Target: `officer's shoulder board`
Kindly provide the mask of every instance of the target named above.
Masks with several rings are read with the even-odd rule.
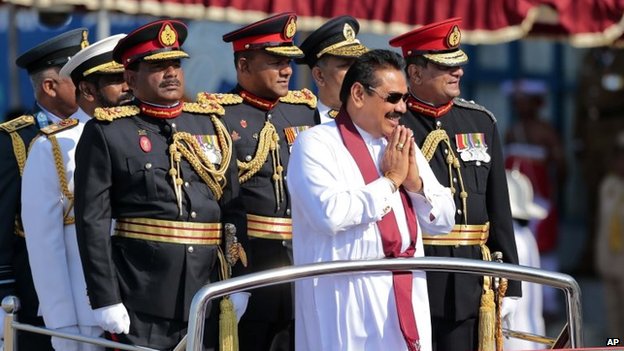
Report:
[[[204,101],[192,102],[184,102],[183,107],[183,111],[186,112],[199,114],[214,115],[222,116],[225,114],[225,110],[222,105],[213,101],[203,100]]]
[[[493,123],[497,122],[496,118],[492,112],[487,109],[483,106],[478,104],[471,100],[471,101],[466,100],[462,98],[455,98],[453,102],[456,106],[462,107],[475,110],[481,111],[488,115],[491,119]]]
[[[35,124],[35,118],[31,115],[23,115],[21,116],[6,122],[0,124],[0,130],[10,133],[14,132],[21,129]]]
[[[243,103],[243,99],[239,94],[221,93],[215,93],[201,92],[197,94],[197,102],[202,103],[212,102],[222,106],[225,105],[234,105]]]
[[[308,105],[311,109],[315,109],[317,105],[317,98],[309,89],[303,88],[305,89],[299,90],[289,91],[287,95],[280,98],[280,102],[292,104],[303,104]]]
[[[79,123],[77,119],[71,118],[67,118],[57,123],[49,125],[45,127],[40,129],[40,133],[44,135],[49,136],[57,133],[62,131],[70,129],[74,127]]]
[[[140,114],[140,107],[133,105],[128,105],[126,106],[122,106],[102,108],[96,108],[94,114],[94,118],[101,121],[112,121],[116,119],[134,116]]]

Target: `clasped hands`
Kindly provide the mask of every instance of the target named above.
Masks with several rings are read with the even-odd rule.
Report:
[[[388,141],[381,163],[381,170],[385,177],[389,179],[394,184],[397,189],[402,185],[408,192],[420,192],[423,186],[415,156],[416,146],[413,137],[413,133],[409,128],[399,125],[394,130]]]

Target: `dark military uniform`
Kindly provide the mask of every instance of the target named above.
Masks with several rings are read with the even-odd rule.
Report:
[[[183,181],[180,187],[181,208],[169,173],[173,166],[169,151],[175,133],[188,133],[194,138],[213,140],[219,136],[218,123],[212,123],[210,113],[217,111],[203,108],[199,114],[183,112],[176,118],[160,119],[140,114],[138,107],[126,106],[118,110],[128,117],[111,120],[92,120],[87,123],[76,151],[75,192],[76,227],[90,301],[93,309],[122,302],[131,313],[136,312],[165,319],[187,322],[191,298],[206,283],[219,280],[217,254],[220,243],[218,229],[211,236],[185,242],[182,238],[169,237],[166,230],[160,234],[147,230],[140,233],[134,230],[144,224],[133,221],[140,218],[148,219],[146,226],[162,226],[206,223],[232,223],[236,225],[239,239],[245,239],[245,213],[240,198],[236,164],[232,160],[224,171],[223,194],[219,199],[185,157],[181,158],[179,171]],[[212,333],[210,343],[216,340],[217,308],[211,312]],[[227,154],[232,151],[220,146],[220,162],[227,162]],[[110,236],[111,219],[117,219],[115,235]],[[218,145],[205,143],[201,148],[209,148]],[[197,104],[185,104],[187,110]],[[115,107],[107,110],[114,116]],[[227,138],[227,131],[222,127],[221,131]],[[162,348],[175,346],[160,344]],[[100,110],[99,118],[106,113]],[[129,341],[135,342],[130,334]]]
[[[176,103],[165,107],[137,100],[131,105],[96,110],[94,119],[86,124],[75,154],[75,209],[77,237],[90,302],[93,309],[110,308],[122,303],[127,310],[130,321],[129,334],[110,335],[113,340],[160,349],[173,349],[186,333],[191,301],[196,292],[207,283],[229,278],[229,264],[223,263],[229,256],[226,244],[231,239],[223,229],[228,222],[236,226],[238,241],[246,245],[246,216],[239,194],[238,171],[229,134],[220,119],[224,111],[219,104]],[[113,59],[130,71],[130,65],[163,60],[165,64],[188,56],[180,47],[186,38],[187,30],[183,22],[172,20],[157,20],[136,29],[120,40],[113,51]],[[209,308],[203,345],[210,349],[216,349],[219,308]],[[234,274],[238,274],[242,263],[233,263]],[[159,66],[149,66],[158,72],[165,71]],[[116,222],[111,236],[111,222],[114,218]],[[115,324],[124,322],[121,315]],[[136,97],[143,91],[135,90]]]
[[[2,249],[0,258],[3,266],[12,268],[14,277],[9,276],[5,278],[14,278],[15,282],[14,287],[6,286],[2,289],[2,297],[7,295],[14,294],[20,299],[21,306],[18,315],[18,321],[38,326],[44,326],[43,319],[38,316],[39,303],[33,282],[20,215],[21,209],[21,174],[23,170],[28,146],[39,130],[39,126],[32,115],[26,115],[4,123],[0,125],[0,149],[5,150],[0,157],[0,206],[2,210],[0,218],[0,245]],[[18,344],[19,350],[52,350],[49,337],[39,334],[18,332]]]
[[[416,75],[418,83],[409,76],[411,96],[406,102],[408,110],[400,122],[413,129],[415,142],[422,150],[439,182],[452,190],[456,205],[455,226],[448,235],[438,236],[422,233],[426,256],[454,257],[491,260],[491,253],[501,251],[505,262],[518,264],[501,143],[494,116],[482,106],[457,98],[451,101],[448,95],[452,93],[451,78],[458,86],[461,76],[460,67],[468,61],[467,55],[460,49],[461,33],[459,26],[462,18],[453,18],[424,26],[390,40],[390,45],[401,47],[408,66],[408,73]],[[495,318],[493,280],[488,276],[431,272],[427,276],[432,322],[433,349],[438,351],[489,349],[495,347],[495,334]],[[520,282],[510,282],[505,295],[518,297],[521,293]],[[447,102],[436,106],[418,100],[419,94],[428,94],[429,98]],[[430,91],[424,91],[428,80],[439,80]],[[439,82],[447,83],[449,87],[439,88]],[[436,78],[427,78],[434,73]]]
[[[286,183],[287,169],[291,146],[299,132],[314,125],[314,111],[316,99],[312,93],[305,89],[301,91],[293,91],[276,103],[258,104],[259,98],[247,99],[252,96],[247,92],[241,95],[242,88],[238,87],[228,94],[199,94],[200,101],[206,99],[215,99],[224,105],[225,111],[224,121],[231,135],[238,157],[238,161],[243,164],[253,164],[258,157],[264,127],[269,123],[274,127],[279,139],[279,161],[284,170],[281,176],[282,180],[275,182],[274,154],[269,152],[256,171],[243,172],[242,168],[241,191],[248,214],[249,257],[254,266],[250,270],[255,272],[292,265],[291,252],[289,248],[292,235],[290,200]],[[256,330],[246,332],[245,322],[258,322],[275,325],[278,330],[287,326],[293,320],[291,284],[281,284],[275,286],[252,290],[252,294],[247,310],[240,323],[240,337],[241,349],[254,349],[248,342],[247,333],[261,332]],[[247,174],[251,176],[245,180]],[[279,190],[280,185],[284,190]]]
[[[401,123],[413,129],[415,142],[422,148],[425,140],[429,133],[439,128],[445,131],[449,137],[451,150],[441,142],[433,154],[429,164],[443,186],[456,188],[454,195],[457,211],[455,220],[457,225],[481,225],[489,222],[489,234],[486,244],[491,252],[501,251],[505,262],[518,263],[512,225],[506,180],[504,171],[501,142],[494,117],[479,105],[467,102],[456,103],[444,114],[436,118],[418,112],[409,107],[414,101],[410,99],[408,103],[408,112],[402,117]],[[459,321],[478,316],[482,286],[480,276],[430,272],[428,276],[429,297],[432,317]],[[459,156],[461,179],[458,173],[452,171],[450,175],[447,160],[449,152],[457,154],[458,146],[455,138],[482,132],[490,157],[489,161],[475,159],[466,161]],[[479,245],[462,246],[432,246],[425,243],[425,251],[427,256],[455,257],[482,259],[482,254]],[[519,296],[520,285],[513,281],[508,290],[507,295]],[[462,187],[461,182],[468,195],[465,208],[460,195]]]
[[[298,133],[315,124],[314,113],[316,98],[309,90],[289,91],[285,97],[273,91],[276,96],[257,96],[252,92],[245,90],[244,82],[239,81],[240,85],[228,94],[199,94],[198,100],[215,100],[226,108],[225,120],[238,154],[239,178],[248,215],[248,234],[250,242],[249,256],[253,272],[292,265],[290,245],[292,234],[292,225],[290,217],[290,200],[286,186],[287,167],[291,147]],[[292,314],[292,289],[290,284],[282,284],[277,286],[252,290],[248,307],[239,324],[239,341],[241,350],[293,349]],[[238,29],[223,36],[224,42],[232,42],[235,55],[256,50],[275,57],[280,61],[280,74],[284,74],[285,59],[302,58],[304,53],[292,42],[296,32],[296,15],[291,12],[281,13]],[[258,83],[264,79],[252,72],[244,78]]]

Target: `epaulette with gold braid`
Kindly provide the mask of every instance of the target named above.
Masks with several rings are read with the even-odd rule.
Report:
[[[197,102],[214,102],[220,105],[234,105],[242,103],[244,101],[240,95],[227,93],[228,94],[220,93],[214,93],[202,92],[197,94]]]
[[[483,106],[478,104],[471,100],[469,101],[458,97],[453,100],[454,105],[470,109],[481,111],[488,115],[495,124],[497,122],[496,118],[492,112],[487,109]]]
[[[21,129],[34,124],[36,119],[30,115],[23,115],[21,116],[6,122],[0,124],[0,130],[6,131],[8,133],[14,132]]]
[[[62,120],[58,123],[52,124],[40,129],[40,132],[48,136],[55,134],[61,131],[69,129],[75,127],[80,122],[76,119],[72,118],[69,118]]]
[[[101,121],[112,121],[116,119],[134,116],[140,114],[140,107],[133,105],[128,105],[126,106],[122,106],[103,108],[96,108],[94,114],[94,118]]]
[[[282,102],[292,104],[304,104],[308,105],[312,109],[316,108],[317,104],[317,98],[309,89],[303,88],[305,89],[299,90],[289,91],[287,95],[279,99],[281,103]]]
[[[213,101],[202,101],[198,102],[184,102],[183,109],[184,112],[196,113],[201,114],[205,114],[209,115],[212,114],[221,116],[225,114],[225,109],[219,104]]]

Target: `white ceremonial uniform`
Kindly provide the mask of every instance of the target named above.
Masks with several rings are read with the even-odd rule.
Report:
[[[69,216],[73,217],[74,213],[69,201],[63,193],[60,184],[50,140],[44,136],[39,136],[33,143],[26,162],[22,180],[22,220],[24,225],[27,248],[35,287],[40,303],[39,312],[43,317],[47,328],[56,329],[77,326],[81,334],[98,336],[103,332],[97,326],[88,300],[82,265],[78,249],[74,224],[63,225],[64,213],[69,210]],[[74,152],[84,126],[90,117],[81,108],[70,117],[78,120],[80,124],[54,134],[59,144],[69,190],[73,194],[73,175],[75,167]],[[78,350],[102,350],[103,348],[83,343]]]
[[[293,147],[289,165],[288,183],[292,205],[294,262],[298,264],[344,260],[384,259],[382,239],[376,223],[388,212],[388,205],[394,209],[403,242],[401,251],[406,251],[410,241],[404,209],[398,192],[393,192],[389,181],[383,177],[366,185],[358,167],[343,142],[334,121],[311,128],[299,135]],[[395,303],[391,273],[367,273],[296,281],[295,299],[296,351],[319,350],[398,351],[407,349],[400,327]],[[419,149],[416,156],[425,195],[409,193],[419,224],[415,257],[422,257],[424,253],[420,229],[433,233],[448,233],[454,224],[455,206],[449,189],[440,185]],[[425,273],[416,270],[413,274],[413,307],[423,351],[431,350],[431,325]],[[358,127],[375,163],[379,167],[387,141],[383,138],[375,139]]]
[[[321,102],[320,98],[317,102],[317,108],[319,115],[320,119],[320,123],[323,124],[334,120],[335,119],[331,117],[330,118],[329,113],[332,109]]]
[[[543,317],[543,302],[542,285],[523,281],[522,284],[522,296],[519,300],[509,324],[505,327],[515,331],[520,331],[538,335],[545,335],[545,323]],[[519,265],[536,268],[540,268],[540,258],[537,243],[533,233],[528,226],[522,226],[514,221],[514,232],[518,255]],[[542,344],[515,338],[504,338],[504,350],[532,350],[545,348]]]

